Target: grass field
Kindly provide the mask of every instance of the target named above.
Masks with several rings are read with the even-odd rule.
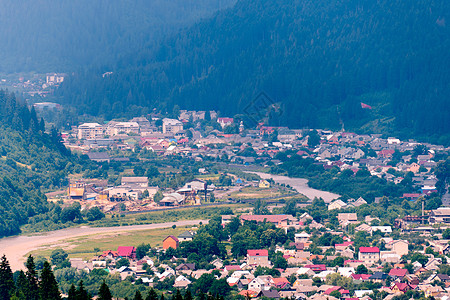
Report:
[[[160,211],[146,212],[134,214],[122,214],[108,215],[105,219],[91,223],[90,225],[99,227],[110,226],[119,226],[134,225],[170,222],[181,220],[208,219],[218,214],[223,210],[228,208],[234,211],[237,209],[247,206],[243,204],[228,204],[224,205],[214,205],[206,207],[190,206],[183,208],[174,210]]]
[[[269,188],[249,187],[245,187],[240,190],[241,191],[234,192],[230,194],[230,197],[238,199],[246,199],[263,198],[280,196],[286,193],[285,191],[280,188],[276,186],[274,187]]]
[[[49,245],[45,245],[30,253],[34,256],[40,256],[49,258],[52,251],[59,248],[63,249],[69,254],[69,258],[81,258],[85,260],[89,260],[95,256],[101,254],[101,251],[110,250],[116,251],[118,246],[137,246],[143,243],[149,244],[153,247],[162,246],[162,241],[169,235],[177,236],[183,232],[194,227],[191,226],[186,226],[188,227],[167,228],[161,229],[141,230],[126,232],[108,233],[97,235],[91,235],[64,240],[55,244]],[[94,248],[99,248],[100,252],[95,253]]]

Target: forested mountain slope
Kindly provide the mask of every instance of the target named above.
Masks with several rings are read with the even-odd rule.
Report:
[[[156,0],[130,0],[120,1],[98,0],[93,1],[89,0],[59,1],[47,0],[0,0],[0,40],[3,44],[0,48],[0,72],[36,71],[41,73],[48,72],[67,72],[72,71],[80,66],[95,64],[109,64],[117,61],[119,54],[130,53],[145,46],[152,47],[156,40],[163,35],[171,33],[204,17],[209,16],[214,12],[233,3],[236,0],[174,0],[170,1]]]
[[[449,133],[450,65],[450,2],[445,0],[424,0],[412,1],[390,0],[368,1],[347,0],[339,1],[316,0],[294,1],[266,0],[239,0],[235,5],[163,42],[157,49],[149,49],[121,59],[112,77],[104,78],[92,70],[77,74],[66,82],[60,91],[65,103],[73,104],[83,111],[98,116],[112,110],[116,116],[124,115],[137,106],[166,108],[170,111],[175,103],[185,109],[218,109],[224,115],[243,113],[249,102],[261,91],[265,91],[273,100],[281,105],[281,116],[271,120],[271,124],[298,127],[324,127],[338,129],[344,124],[347,129],[364,129],[409,135],[416,134],[442,136]],[[370,105],[374,108],[362,110],[360,101]]]
[[[77,165],[71,162],[74,158],[61,142],[58,134],[54,131],[50,135],[43,133],[44,123],[36,118],[36,113],[18,102],[12,94],[0,90],[0,140],[0,237],[20,233],[20,226],[28,222],[30,218],[47,212],[51,209],[56,207],[48,204],[45,196],[41,190],[60,187],[66,183],[68,173],[73,172]]]

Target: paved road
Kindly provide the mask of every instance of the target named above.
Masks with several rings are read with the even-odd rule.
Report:
[[[319,198],[322,197],[326,203],[328,203],[335,199],[339,198],[340,195],[329,192],[319,190],[311,188],[307,185],[308,181],[307,179],[299,178],[293,178],[285,176],[278,175],[274,175],[260,172],[247,172],[252,173],[259,175],[263,179],[273,179],[276,183],[289,185],[300,193],[312,200],[315,197]]]
[[[209,220],[186,220],[182,221],[151,224],[114,227],[90,227],[86,226],[59,230],[38,234],[17,236],[0,239],[0,255],[5,254],[10,263],[11,267],[14,271],[23,268],[26,255],[30,252],[35,250],[44,245],[55,243],[66,239],[89,235],[111,233],[129,231],[154,229],[163,228],[168,228],[174,225],[181,226],[185,226],[196,225],[200,223],[206,224]]]

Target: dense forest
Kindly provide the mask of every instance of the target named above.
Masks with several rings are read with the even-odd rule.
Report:
[[[80,159],[72,154],[65,148],[57,131],[53,129],[50,134],[44,132],[44,120],[38,120],[34,109],[29,110],[27,106],[19,102],[14,95],[4,91],[0,91],[0,205],[0,237],[16,234],[20,233],[20,226],[32,220],[37,221],[48,218],[56,211],[62,212],[58,205],[49,204],[43,192],[49,189],[53,189],[67,185],[67,174],[74,172],[81,171]],[[59,215],[57,215],[54,221],[58,221]]]
[[[235,0],[176,0],[172,1],[148,0],[106,1],[108,0],[91,1],[87,0],[69,1],[29,0],[22,1],[0,0],[0,38],[2,45],[0,52],[0,72],[9,73],[26,71],[47,72],[67,72],[72,71],[80,66],[110,64],[117,61],[119,54],[130,53],[145,46],[151,48],[160,37],[177,31],[181,28],[211,14],[217,10],[232,4]]]
[[[100,73],[90,69],[78,73],[66,81],[59,93],[64,103],[74,105],[81,111],[94,115],[104,115],[112,111],[114,116],[126,116],[140,106],[171,111],[175,104],[184,109],[217,109],[226,117],[268,107],[251,107],[253,99],[262,91],[266,92],[278,113],[255,112],[256,122],[268,115],[270,124],[299,127],[340,129],[344,125],[347,130],[374,131],[404,136],[421,135],[442,143],[449,143],[450,55],[449,21],[450,3],[444,0],[418,1],[334,1],[318,0],[312,1],[240,0],[231,8],[220,11],[214,16],[162,41],[157,48],[147,48],[132,55],[124,55],[114,67],[115,74],[103,79]],[[362,109],[361,102],[368,104],[373,109]]]

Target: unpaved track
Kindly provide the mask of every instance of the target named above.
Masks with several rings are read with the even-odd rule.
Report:
[[[86,226],[59,230],[44,233],[29,235],[22,235],[0,239],[0,255],[5,254],[10,264],[13,271],[24,268],[25,255],[45,245],[56,243],[66,239],[77,237],[90,235],[111,233],[132,231],[153,229],[168,228],[172,227],[173,225],[180,226],[198,225],[201,221],[204,224],[208,223],[208,220],[185,220],[183,221],[138,225],[111,227],[90,227]]]
[[[260,172],[247,172],[252,173],[259,175],[263,179],[273,179],[276,183],[289,185],[300,193],[312,200],[316,197],[321,198],[327,203],[331,202],[331,201],[340,197],[340,195],[329,192],[319,190],[311,188],[307,184],[309,180],[302,178],[293,178],[285,176],[278,175],[274,175]]]

